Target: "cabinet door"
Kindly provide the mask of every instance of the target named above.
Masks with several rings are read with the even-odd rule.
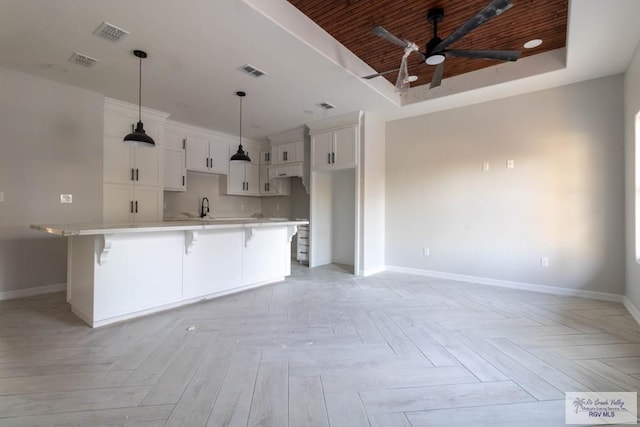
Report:
[[[332,163],[334,168],[346,168],[353,167],[357,164],[356,151],[356,127],[350,127],[334,131],[334,148],[335,158],[332,158]]]
[[[271,151],[260,151],[260,155],[259,164],[262,165],[266,165],[270,164],[271,160]]]
[[[133,145],[133,152],[135,176],[135,184],[160,186],[162,183],[160,161],[161,148],[157,145],[151,147],[139,145]]]
[[[245,165],[245,193],[248,195],[259,195],[259,186],[260,182],[259,175],[259,164],[247,163]]]
[[[228,183],[228,188],[227,190],[229,194],[245,194],[245,167],[244,162],[234,161],[229,162],[229,172],[227,181]]]
[[[103,188],[103,222],[108,224],[117,223],[128,223],[132,221],[133,216],[131,203],[133,194],[132,185],[105,184]]]
[[[326,132],[322,133],[316,134],[311,137],[312,153],[312,168],[316,170],[330,169],[331,165],[332,157],[331,157],[333,141],[333,132]]]
[[[209,171],[213,173],[226,174],[228,173],[229,159],[230,158],[229,149],[228,145],[224,143],[215,141],[211,141],[209,147],[210,166]]]
[[[203,138],[193,137],[187,137],[186,146],[186,166],[187,170],[206,172],[208,172],[210,163],[209,156],[209,141]]]
[[[166,127],[165,131],[165,135],[164,148],[167,149],[179,151],[180,150],[185,150],[186,148],[185,134],[179,130]]]
[[[105,136],[104,139],[103,156],[103,182],[129,184],[134,183],[135,175],[132,164],[132,146],[128,143],[123,142],[121,137]]]
[[[293,143],[292,142],[293,149],[295,153],[294,159],[291,160],[294,162],[303,162],[304,160],[304,142],[302,141],[298,141]]]
[[[162,211],[161,207],[162,203],[162,190],[158,190],[157,188],[135,187],[133,196],[134,206],[134,222],[140,223],[143,222],[151,222],[160,221],[162,218]]]
[[[272,194],[272,192],[269,174],[268,165],[264,164],[260,165],[259,178],[260,178],[259,187],[261,195],[267,195]]]
[[[186,191],[186,178],[185,155],[184,150],[165,150],[164,155],[164,190],[175,191]]]

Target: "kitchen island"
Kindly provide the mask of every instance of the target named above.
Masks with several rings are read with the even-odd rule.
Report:
[[[207,220],[172,221],[140,224],[58,225],[31,225],[33,229],[68,238],[67,299],[73,312],[93,328],[167,309],[283,280],[291,273],[291,257],[290,242],[299,225],[308,224],[307,220],[233,219],[213,219]]]

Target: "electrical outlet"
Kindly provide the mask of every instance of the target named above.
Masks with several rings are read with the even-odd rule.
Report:
[[[4,192],[0,192],[0,202],[4,202]]]
[[[549,267],[549,258],[547,257],[541,257],[540,261],[541,267],[543,267],[545,268]]]
[[[430,248],[425,248],[427,247],[423,248],[423,256],[430,256]]]
[[[72,194],[61,194],[60,197],[60,203],[65,204],[71,204],[72,202]]]
[[[513,169],[514,167],[514,160],[507,160],[506,165],[507,168],[509,169]]]
[[[489,171],[490,169],[490,163],[488,162],[483,162],[482,166],[482,170],[485,171]]]

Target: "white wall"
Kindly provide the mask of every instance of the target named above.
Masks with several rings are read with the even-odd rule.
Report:
[[[626,186],[625,190],[626,208],[626,295],[632,303],[636,309],[640,309],[640,265],[637,261],[636,248],[636,235],[638,231],[636,227],[636,199],[640,185],[639,174],[636,170],[638,163],[638,153],[636,149],[636,134],[640,129],[636,129],[636,117],[640,112],[640,45],[626,71],[624,88],[625,98],[625,167],[626,172],[625,177]]]
[[[102,170],[103,98],[100,94],[5,69],[0,68],[0,190],[4,194],[4,202],[0,202],[0,293],[10,291],[66,283],[66,241],[62,238],[50,238],[41,233],[29,229],[29,225],[35,223],[101,223],[102,211]],[[60,204],[60,194],[73,194],[73,204]]]
[[[362,226],[363,232],[361,233],[362,263],[361,270],[365,276],[383,270],[385,265],[385,140],[386,124],[382,117],[374,113],[366,112],[364,122],[364,136],[361,147],[361,166],[362,180],[361,204]]]
[[[623,76],[614,76],[548,90],[388,123],[386,141],[386,263],[390,265],[488,278],[619,294],[624,293],[624,159]],[[540,258],[549,257],[550,267],[541,269]],[[515,169],[505,168],[508,159],[515,160]],[[490,162],[490,171],[482,172],[482,162]],[[423,256],[424,247],[430,248],[431,256]]]

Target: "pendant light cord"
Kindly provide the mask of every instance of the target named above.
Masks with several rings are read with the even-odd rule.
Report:
[[[242,147],[242,98],[244,97],[240,96],[240,127],[239,131],[240,139],[240,147]]]
[[[140,56],[139,61],[139,122],[141,122],[141,71],[142,63],[142,59]]]

